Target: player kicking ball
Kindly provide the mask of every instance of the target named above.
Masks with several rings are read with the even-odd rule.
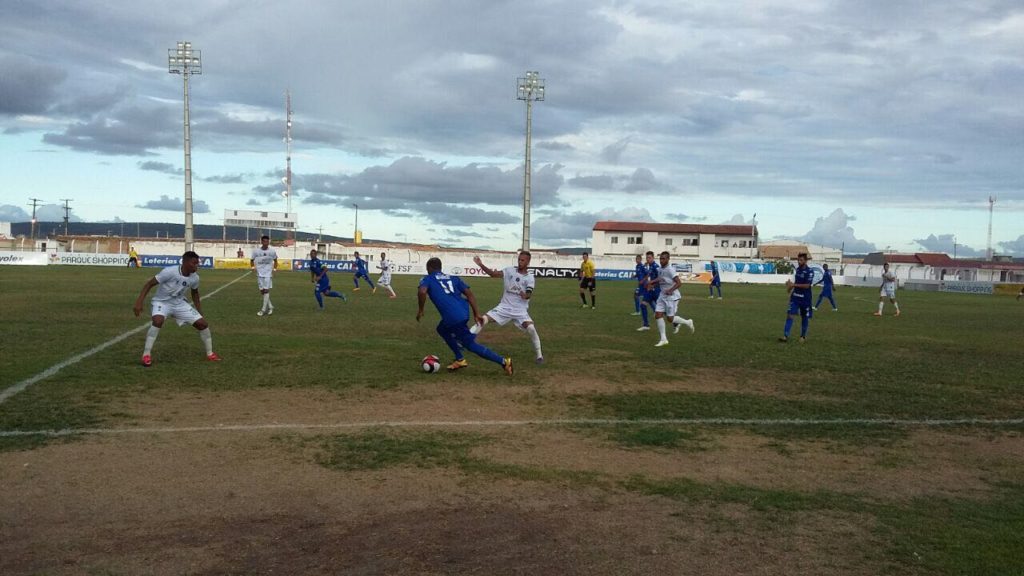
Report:
[[[421,279],[418,291],[418,311],[416,317],[417,322],[423,317],[426,298],[430,298],[440,314],[441,318],[436,330],[454,354],[456,360],[448,366],[448,371],[454,371],[467,367],[468,363],[462,352],[462,348],[469,350],[481,357],[501,365],[507,375],[513,376],[512,359],[503,357],[476,342],[475,337],[466,325],[470,318],[470,311],[476,322],[480,320],[475,296],[467,285],[457,276],[443,273],[441,259],[434,257],[427,261],[426,266],[428,274]]]
[[[152,365],[152,349],[167,316],[175,319],[180,327],[190,323],[197,330],[205,348],[207,360],[220,361],[220,357],[213,352],[211,335],[208,324],[201,314],[201,301],[198,287],[200,282],[198,273],[199,255],[193,251],[187,251],[182,255],[181,265],[166,267],[145,283],[133,307],[135,317],[140,316],[145,298],[154,285],[159,287],[151,302],[151,317],[152,323],[147,333],[142,358],[143,366],[148,367]],[[185,299],[185,290],[190,290],[192,302],[191,306]]]
[[[544,360],[542,353],[540,339],[533,321],[529,315],[529,303],[535,287],[535,277],[527,271],[532,255],[527,251],[520,251],[517,260],[517,266],[510,266],[500,271],[492,270],[483,264],[479,256],[473,258],[474,263],[478,266],[489,276],[495,278],[502,277],[504,281],[504,291],[499,304],[484,315],[481,322],[474,325],[469,331],[475,335],[480,334],[488,323],[494,322],[501,326],[511,321],[521,330],[529,335],[535,351],[536,363],[541,364]]]

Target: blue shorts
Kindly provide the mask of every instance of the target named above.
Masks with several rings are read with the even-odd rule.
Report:
[[[711,286],[720,286],[721,282],[720,277],[717,277],[717,276],[713,278],[711,282]]]
[[[651,303],[653,305],[655,304],[660,296],[660,289],[656,290],[646,291],[643,295],[643,299],[647,302]]]
[[[791,299],[789,303],[787,314],[792,315],[798,314],[802,317],[812,318],[812,308],[810,303],[802,300],[795,300]]]
[[[330,282],[328,277],[325,274],[317,283],[316,289],[321,293],[326,292],[330,290]]]

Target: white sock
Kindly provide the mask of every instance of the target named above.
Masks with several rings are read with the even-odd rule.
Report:
[[[199,335],[205,347],[207,355],[211,354],[213,352],[212,337],[211,333],[208,327],[199,332]]]
[[[161,329],[157,327],[152,325],[149,328],[145,342],[143,355],[150,355],[153,346],[159,334],[160,330]]]
[[[663,341],[667,340],[666,335],[666,324],[664,318],[657,318],[656,321],[658,328],[661,340]]]
[[[386,287],[389,292],[391,296],[396,296],[396,294],[395,292],[390,285],[387,285]]]
[[[269,292],[263,294],[263,310],[267,310],[268,308],[273,306],[270,303],[270,296]]]
[[[878,312],[880,313],[883,311],[884,303],[885,302],[879,302],[878,307]]]
[[[893,302],[893,304],[895,308],[896,311],[899,311],[899,307],[898,302]]]
[[[677,324],[681,324],[685,323],[684,319],[683,318],[678,316],[674,316],[672,320],[672,322],[675,326]]]
[[[530,337],[534,347],[537,359],[542,357],[541,344],[540,339],[534,324],[530,324],[526,329],[527,332]]]

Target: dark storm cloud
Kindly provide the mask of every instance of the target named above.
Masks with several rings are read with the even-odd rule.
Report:
[[[651,222],[655,221],[647,209],[628,207],[623,209],[607,208],[597,212],[581,212],[563,213],[552,211],[542,211],[540,217],[534,218],[531,227],[531,237],[540,240],[551,242],[580,243],[591,238],[594,224],[598,221],[616,221]]]
[[[986,254],[986,250],[978,250],[964,244],[955,242],[955,235],[951,234],[941,234],[939,235],[931,234],[926,238],[913,240],[918,244],[926,251],[931,252],[943,252],[961,258],[984,257]]]
[[[0,114],[7,115],[32,114],[45,114],[58,98],[58,88],[68,75],[65,71],[51,63],[41,62],[27,57],[12,55],[0,55]]]
[[[567,181],[568,186],[597,190],[613,190],[615,182],[613,177],[608,175],[599,175],[597,176],[578,176]]]
[[[658,190],[664,187],[658,180],[650,169],[646,168],[637,168],[630,176],[623,190],[631,193]]]
[[[153,161],[140,161],[138,164],[139,169],[145,171],[152,171],[176,176],[180,176],[184,174],[184,170],[168,163]]]
[[[160,200],[152,200],[142,204],[136,205],[137,208],[141,208],[162,211],[184,212],[184,199],[172,198],[165,195],[161,195]],[[201,200],[197,200],[193,202],[193,213],[198,214],[209,213],[210,209],[207,203]]]
[[[433,224],[449,226],[470,226],[476,224],[508,224],[520,222],[522,216],[514,216],[504,212],[462,207],[446,204],[426,204],[415,207],[415,211],[420,215],[426,218]]]
[[[110,117],[97,118],[84,122],[78,122],[68,125],[63,133],[48,133],[43,135],[43,141],[49,144],[66,147],[83,152],[93,152],[105,155],[125,155],[146,156],[155,154],[152,149],[180,146],[181,128],[177,124],[178,117],[164,107],[144,107],[133,106],[119,110]]]
[[[20,207],[12,205],[0,205],[0,221],[5,222],[22,222],[29,221],[31,218],[30,214]]]

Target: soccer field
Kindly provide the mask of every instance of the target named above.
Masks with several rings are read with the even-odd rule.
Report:
[[[469,353],[470,367],[455,373],[424,374],[419,359],[434,353],[447,365],[452,356],[434,330],[439,317],[429,302],[423,321],[415,322],[417,276],[396,276],[397,299],[352,289],[351,274],[330,275],[349,303],[329,298],[319,312],[307,273],[281,272],[275,279],[273,316],[260,317],[255,277],[243,271],[201,270],[203,307],[221,363],[206,362],[196,330],[165,323],[148,369],[139,364],[147,320],[130,312],[141,286],[156,270],[55,267],[0,269],[4,308],[0,338],[0,574],[384,574],[405,573],[452,574],[1024,574],[1024,303],[1005,297],[900,291],[901,316],[875,317],[878,290],[841,288],[835,293],[841,311],[817,311],[806,343],[779,343],[788,299],[784,287],[724,285],[724,300],[708,300],[704,285],[684,285],[681,315],[695,319],[696,333],[669,334],[670,346],[656,349],[657,331],[638,333],[630,282],[599,282],[597,309],[582,309],[574,281],[541,278],[531,305],[547,362],[535,366],[530,340],[513,327],[489,325],[478,341],[515,361],[515,376]],[[500,279],[468,279],[483,313],[500,299]]]

